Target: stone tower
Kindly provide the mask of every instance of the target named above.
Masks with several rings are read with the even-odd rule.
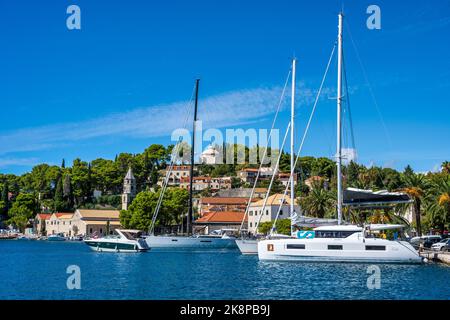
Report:
[[[124,210],[128,210],[128,208],[136,194],[136,181],[131,168],[130,167],[124,179],[123,189],[122,200],[122,209]]]

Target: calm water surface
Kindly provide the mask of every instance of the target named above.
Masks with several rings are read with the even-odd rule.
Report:
[[[241,256],[238,251],[208,252],[152,252],[136,254],[97,253],[91,251],[85,244],[76,242],[61,242],[2,240],[0,244],[0,299],[450,299],[450,267],[433,263],[422,265],[379,265],[381,272],[381,288],[372,290],[367,289],[367,264],[284,263],[259,262],[256,256]],[[66,284],[68,276],[65,269],[70,265],[78,265],[81,270],[81,290],[68,290]]]

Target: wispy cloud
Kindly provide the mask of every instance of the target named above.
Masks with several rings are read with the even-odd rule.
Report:
[[[78,141],[110,136],[135,137],[154,137],[170,135],[173,130],[184,127],[187,111],[187,101],[158,105],[134,109],[120,113],[115,113],[87,121],[56,124],[31,128],[25,128],[8,132],[0,133],[0,154],[6,154],[14,152],[33,151],[50,149],[56,146],[65,145]],[[204,114],[203,123],[205,128],[221,128],[241,125],[257,121],[275,112],[283,88],[277,87],[239,90],[208,97],[200,101],[199,108],[200,119]],[[310,105],[315,97],[316,91],[300,83],[299,87],[297,101],[298,106]],[[324,96],[332,90],[325,89]],[[290,95],[286,94],[285,103]]]
[[[0,158],[0,168],[12,166],[33,166],[39,163],[38,158]]]

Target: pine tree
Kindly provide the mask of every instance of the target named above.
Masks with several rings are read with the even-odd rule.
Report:
[[[65,167],[65,160],[63,157],[61,167],[63,170]]]

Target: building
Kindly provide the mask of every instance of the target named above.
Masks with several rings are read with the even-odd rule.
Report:
[[[244,216],[244,212],[228,211],[220,211],[216,212],[210,212],[206,214],[202,217],[194,221],[193,224],[194,232],[202,234],[208,234],[215,230],[230,229],[238,231],[242,223]],[[244,221],[244,228],[246,228],[246,221]]]
[[[264,167],[260,170],[255,168],[246,168],[239,171],[238,171],[237,175],[243,182],[251,184],[254,184],[259,171],[259,179],[262,180],[268,179],[273,175],[274,169],[271,167]]]
[[[245,212],[248,202],[248,198],[236,197],[204,197],[200,199],[198,209],[199,207],[199,211],[200,217],[207,213],[211,212],[224,211],[232,211]],[[253,199],[253,201],[257,201],[257,199]]]
[[[326,182],[326,179],[324,177],[318,176],[312,176],[305,180],[305,185],[308,186],[309,189],[312,189],[314,184],[321,184]]]
[[[123,185],[122,204],[122,210],[128,210],[128,208],[132,201],[136,195],[136,180],[134,176],[131,168],[129,168],[127,173],[124,179]]]
[[[190,174],[190,165],[174,165],[171,170],[169,174],[168,181],[168,186],[179,186],[182,178],[188,178],[189,180]],[[161,173],[161,177],[159,181],[158,180],[158,185],[162,186],[164,181],[166,178],[167,170],[161,170],[160,175]],[[195,171],[195,166],[194,169]]]
[[[253,188],[237,188],[231,189],[232,188],[224,190],[219,190],[217,194],[218,197],[238,197],[249,198],[251,194]],[[264,198],[267,192],[267,188],[255,188],[254,192],[253,193],[253,198]]]
[[[34,220],[34,233],[39,236],[45,236],[47,231],[46,228],[46,221],[53,215],[49,213],[40,213],[38,214],[37,214]]]
[[[221,153],[214,147],[210,144],[202,153],[200,157],[200,159],[201,163],[210,165],[221,164],[223,163],[223,157]]]
[[[198,177],[193,177],[193,191],[201,191],[209,188],[209,189],[213,191],[217,191],[221,189],[231,189],[231,177],[214,177],[216,178],[206,176],[202,176]],[[189,190],[190,184],[190,178],[189,177],[185,178],[181,178],[180,184],[180,188],[183,188]]]
[[[258,216],[261,214],[262,208],[264,204],[264,199],[258,201],[251,204],[249,209],[248,216],[248,232],[255,234],[256,232],[256,227],[260,218],[260,223],[274,220],[281,205],[281,209],[279,219],[284,219],[289,218],[291,200],[289,195],[286,195],[283,202],[283,194],[275,194],[268,197],[264,211],[261,218]],[[294,211],[300,214],[300,208],[295,199],[294,204]]]
[[[72,235],[90,236],[95,235],[102,236],[108,234],[113,234],[113,231],[121,227],[120,222],[120,212],[117,210],[92,210],[78,209],[73,215],[71,223],[72,227]]]
[[[290,185],[290,173],[280,173],[282,172],[278,173],[278,179],[282,184],[282,185],[286,187],[289,183]],[[298,185],[297,184],[297,175],[298,174],[294,173],[294,186]]]
[[[201,191],[210,188],[211,182],[211,178],[206,176],[201,176],[199,177],[194,177],[193,180],[193,191]],[[181,188],[189,190],[190,186],[190,178],[188,177],[182,177],[180,180],[180,188]]]
[[[55,234],[62,234],[66,237],[70,237],[74,235],[72,228],[72,221],[73,213],[53,213],[49,218],[45,220],[46,224],[45,228],[47,236]]]

